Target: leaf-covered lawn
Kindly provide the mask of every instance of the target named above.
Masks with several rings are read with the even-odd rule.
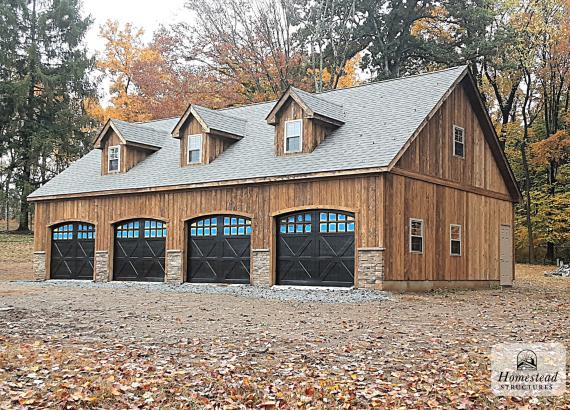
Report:
[[[516,400],[495,397],[490,393],[489,372],[489,354],[493,344],[506,341],[562,341],[570,349],[570,279],[542,277],[543,268],[519,266],[517,286],[513,290],[455,291],[395,295],[391,301],[346,305],[312,304],[246,299],[229,296],[167,293],[137,289],[90,289],[4,284],[0,291],[0,408],[47,408],[359,408],[511,408],[515,407],[570,408],[570,394],[561,398]]]
[[[25,234],[0,233],[0,281],[9,280],[29,280],[33,278],[32,269],[33,235]]]

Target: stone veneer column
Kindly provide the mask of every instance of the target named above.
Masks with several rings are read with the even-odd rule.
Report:
[[[94,282],[109,282],[109,268],[108,270],[109,262],[109,256],[107,251],[95,251],[95,269]]]
[[[269,249],[253,249],[252,252],[252,264],[251,279],[252,285],[256,286],[265,287],[269,287],[271,284],[270,257],[270,253]]]
[[[46,280],[46,251],[38,251],[33,253],[32,268],[33,270],[34,280],[38,281],[42,281]]]
[[[358,279],[357,288],[372,288],[381,289],[384,277],[384,248],[358,248]]]
[[[183,265],[182,260],[182,252],[179,250],[166,250],[166,269],[165,282],[171,284],[179,284],[183,283],[183,274],[182,269]]]

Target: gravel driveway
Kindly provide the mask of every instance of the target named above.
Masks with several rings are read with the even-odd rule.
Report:
[[[188,407],[269,408],[276,406],[290,408],[364,408],[374,406],[389,408],[512,408],[529,402],[495,397],[489,392],[489,353],[493,344],[508,341],[561,341],[570,349],[570,279],[544,277],[541,271],[531,269],[521,274],[513,290],[446,291],[417,294],[387,294],[382,292],[344,291],[261,290],[248,287],[215,287],[186,285],[174,288],[161,284],[106,284],[51,282],[44,283],[16,282],[0,284],[0,408],[21,407],[60,407],[72,404],[72,408],[178,408],[182,402]],[[563,397],[532,402],[536,408],[570,408],[570,394]]]

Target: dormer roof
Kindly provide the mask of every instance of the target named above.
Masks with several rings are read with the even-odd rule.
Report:
[[[317,95],[293,87],[289,87],[287,90],[276,103],[266,118],[267,122],[273,125],[277,123],[276,115],[290,97],[296,101],[303,109],[308,118],[316,118],[333,124],[339,126],[345,123],[345,113],[342,105],[321,98]]]
[[[130,123],[125,121],[114,119],[110,119],[103,128],[95,141],[94,146],[100,149],[102,140],[109,130],[112,129],[118,136],[123,144],[140,146],[141,147],[156,150],[161,149],[165,142],[165,139],[169,137],[168,131],[154,128],[146,123]]]
[[[276,101],[230,108],[217,111],[225,117],[241,118],[240,124],[247,123],[244,137],[230,146],[212,163],[197,167],[180,167],[181,142],[171,136],[170,131],[181,121],[169,119],[134,125],[138,131],[139,127],[152,128],[160,135],[165,135],[162,148],[125,173],[110,177],[101,174],[101,150],[93,150],[30,195],[31,200],[56,197],[76,196],[88,193],[95,195],[129,191],[156,189],[187,189],[196,187],[215,186],[333,175],[389,171],[416,136],[432,117],[457,85],[468,86],[470,94],[477,96],[474,101],[481,124],[488,123],[486,138],[498,147],[494,130],[467,69],[463,66],[450,69],[327,92],[314,97],[342,107],[345,113],[344,125],[335,129],[310,153],[302,155],[275,156],[275,127],[265,121],[276,107]],[[519,198],[518,188],[503,153],[497,148],[493,152],[514,198]],[[315,101],[311,100],[308,104],[315,108]],[[130,131],[127,138],[133,139]]]
[[[201,125],[205,132],[218,134],[230,138],[240,139],[245,136],[246,130],[247,120],[229,115],[222,111],[209,109],[195,104],[191,104],[176,125],[171,134],[174,138],[179,138],[179,130],[191,114]]]

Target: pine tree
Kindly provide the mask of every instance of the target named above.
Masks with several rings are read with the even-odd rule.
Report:
[[[13,171],[20,198],[19,231],[29,231],[29,206],[26,197],[38,184],[43,183],[86,150],[90,136],[87,132],[88,118],[83,114],[83,99],[93,91],[87,73],[93,64],[82,42],[91,20],[80,16],[80,0],[0,0],[0,72],[2,76],[2,84],[0,90],[0,115],[3,121],[0,130],[0,136],[3,146],[12,148],[14,153]]]

